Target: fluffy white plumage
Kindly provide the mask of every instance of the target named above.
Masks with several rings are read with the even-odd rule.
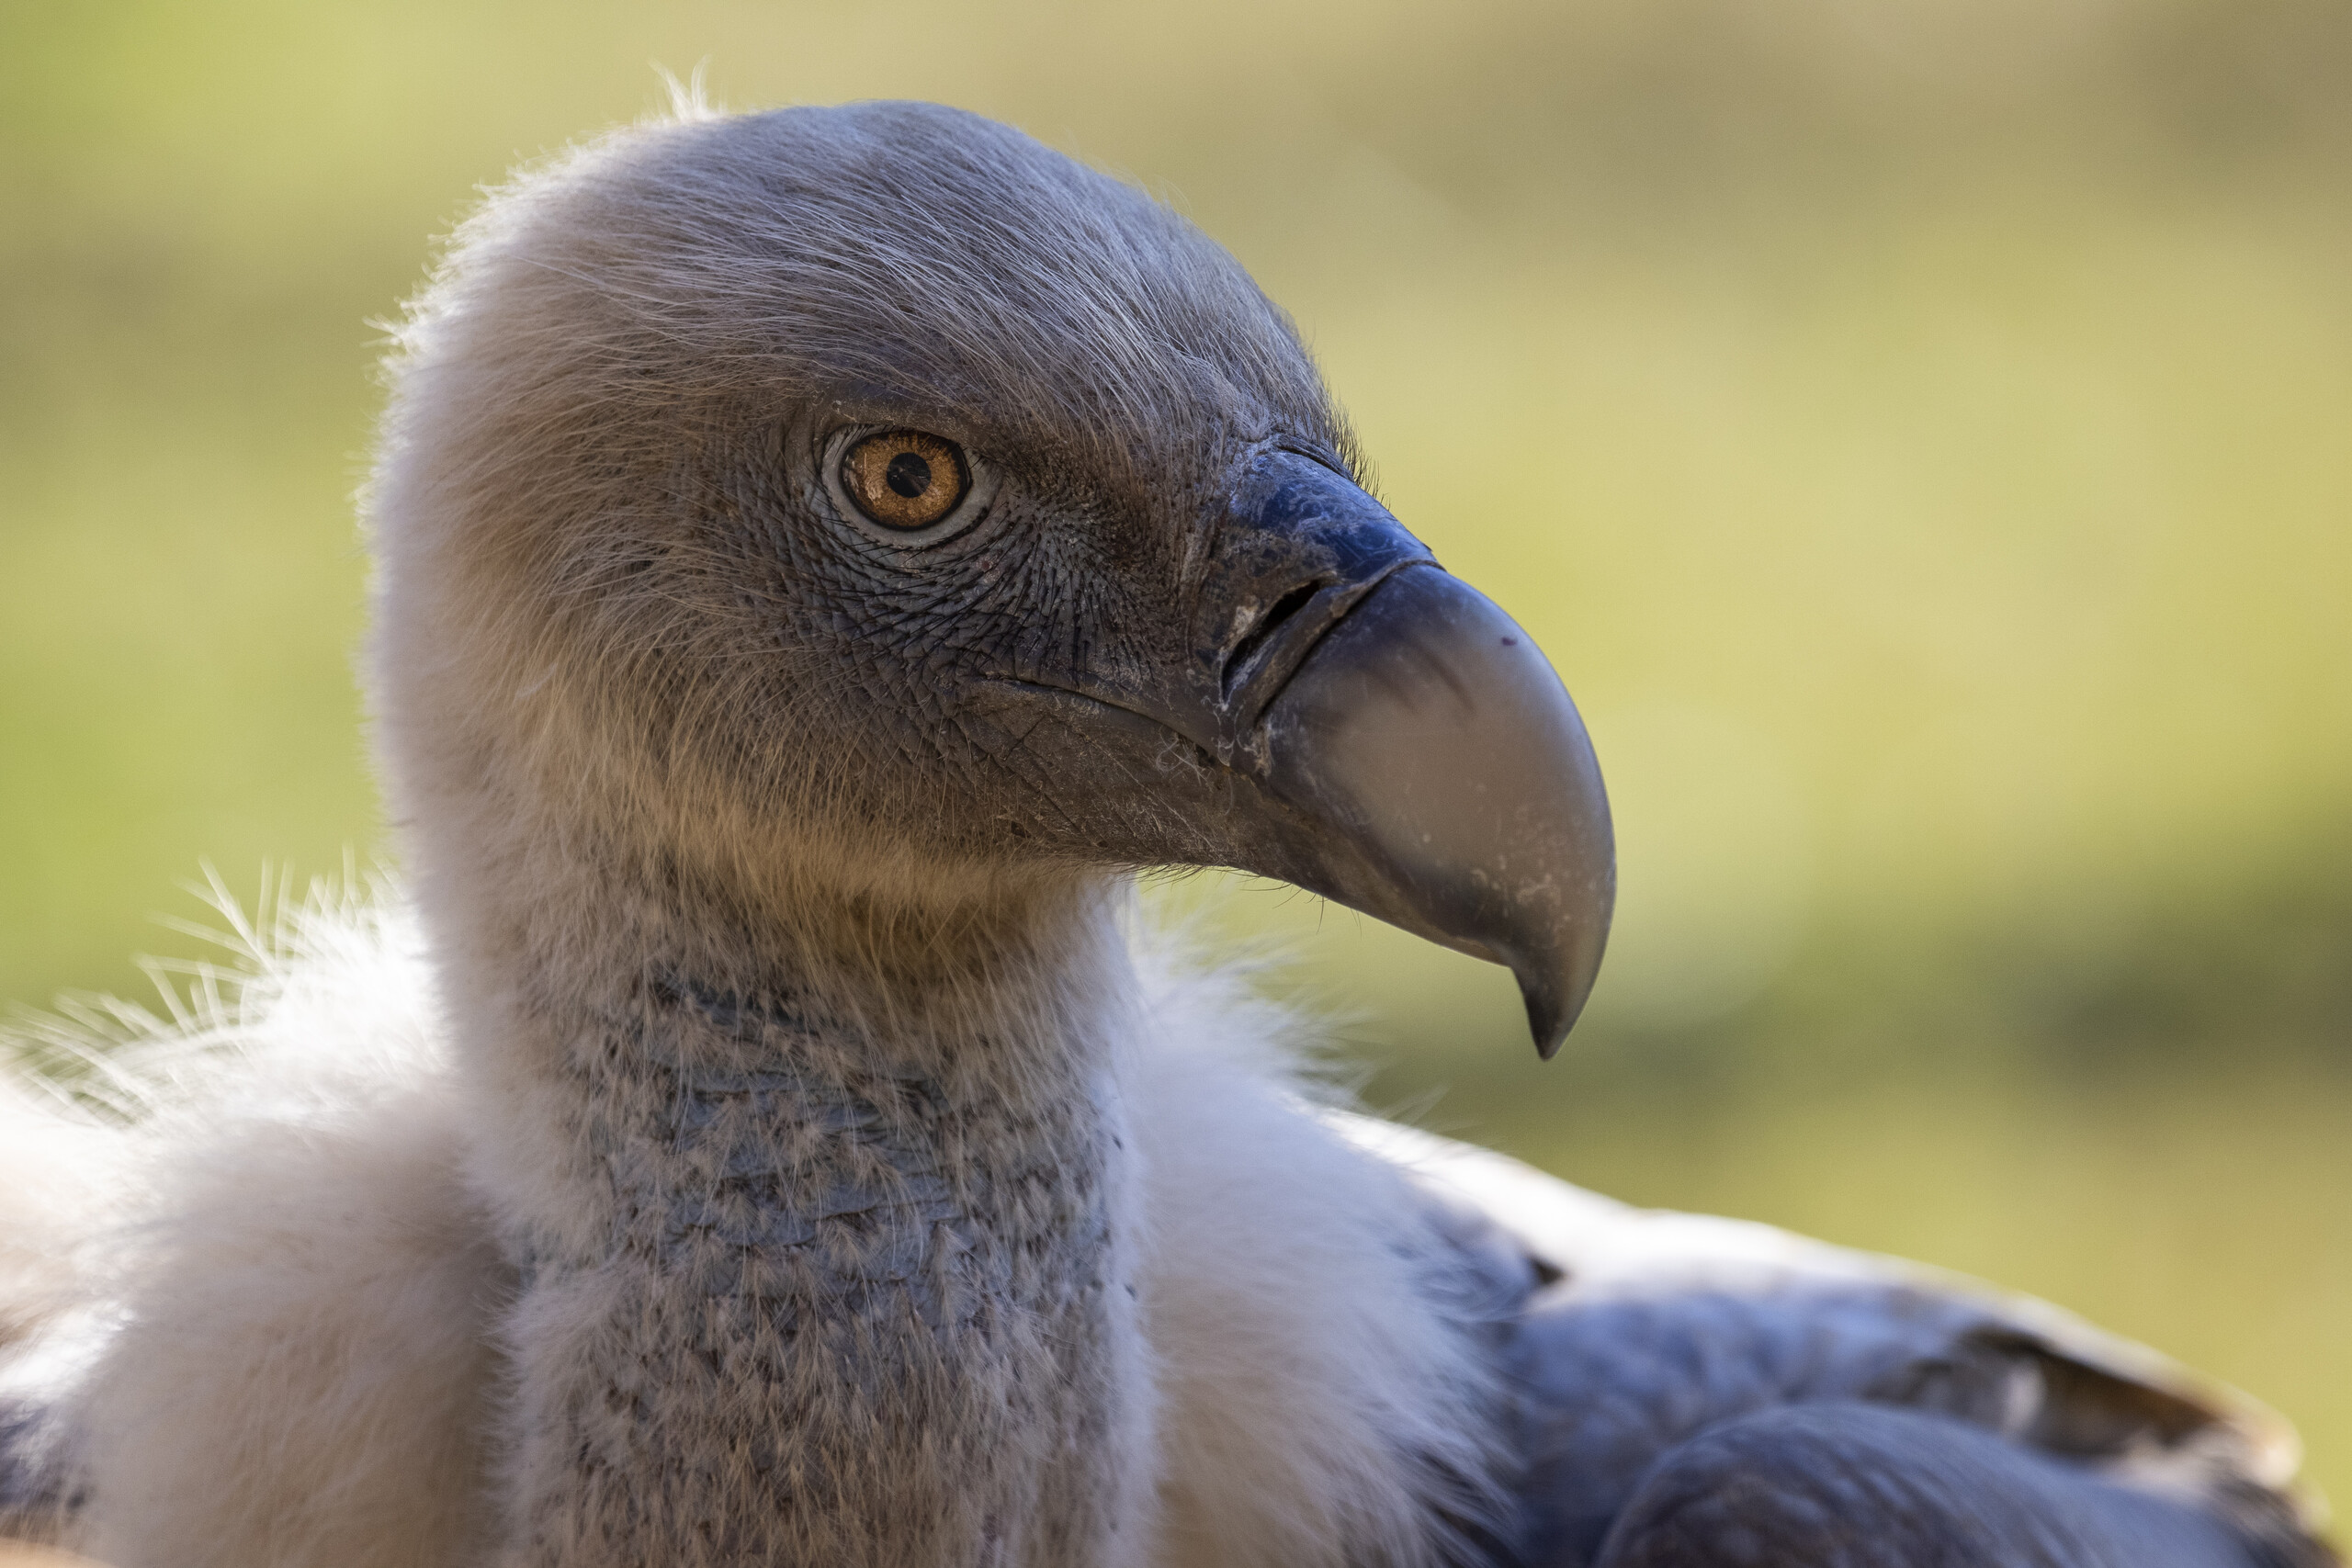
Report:
[[[45,1355],[16,1366],[14,1386],[40,1389],[85,1443],[83,1467],[137,1482],[99,1490],[69,1540],[107,1562],[404,1568],[455,1562],[489,1529],[480,1445],[498,1388],[493,1322],[515,1288],[465,1182],[470,1131],[435,1019],[435,985],[412,914],[395,899],[319,889],[263,929],[232,919],[238,959],[193,988],[173,1018],[118,1010],[119,1028],[89,1038],[95,1108],[11,1084],[0,1141],[8,1156],[7,1305],[19,1341],[52,1335]],[[1378,1543],[1405,1562],[1425,1551],[1427,1485],[1399,1453],[1444,1454],[1466,1472],[1484,1462],[1465,1411],[1487,1377],[1447,1327],[1420,1311],[1417,1264],[1392,1245],[1406,1179],[1343,1119],[1301,1050],[1313,1028],[1250,990],[1245,974],[1201,967],[1161,941],[1141,943],[1149,1023],[1118,1057],[1119,1088],[1141,1143],[1148,1281],[1170,1562],[1276,1564],[1333,1561],[1332,1542]],[[1490,1156],[1504,1179],[1558,1184]]]

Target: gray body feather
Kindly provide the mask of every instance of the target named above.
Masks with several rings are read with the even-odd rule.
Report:
[[[1544,1568],[1646,1568],[1701,1563],[1854,1568],[2164,1568],[2206,1564],[2306,1568],[2336,1561],[2278,1486],[2292,1472],[2291,1438],[2273,1418],[2050,1309],[1902,1264],[1810,1244],[1758,1227],[1621,1210],[1584,1196],[1585,1210],[1547,1227],[1541,1190],[1520,1182],[1465,1201],[1445,1174],[1493,1157],[1423,1145],[1410,1150],[1452,1213],[1464,1270],[1482,1277],[1495,1310],[1487,1337],[1504,1377],[1516,1472],[1510,1524],[1490,1545],[1490,1560]]]

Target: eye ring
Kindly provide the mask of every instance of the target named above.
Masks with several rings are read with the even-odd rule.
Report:
[[[997,481],[993,471],[952,440],[913,428],[860,426],[838,432],[827,442],[821,466],[824,485],[840,515],[869,538],[895,548],[927,547],[962,533],[984,514]]]

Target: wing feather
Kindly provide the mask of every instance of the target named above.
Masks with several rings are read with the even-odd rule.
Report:
[[[2315,1533],[2315,1505],[2293,1490],[2301,1452],[2291,1426],[2257,1403],[2050,1305],[1919,1265],[1829,1246],[1750,1222],[1640,1210],[1582,1190],[1495,1153],[1363,1118],[1341,1118],[1347,1134],[1408,1170],[1490,1275],[1497,1247],[1521,1249],[1528,1283],[1495,1334],[1514,1392],[1531,1536],[1563,1563],[1593,1562],[1610,1529],[1660,1458],[1704,1434],[1779,1408],[1847,1403],[1944,1416],[2056,1462],[2085,1482],[2170,1500],[2225,1527],[2259,1562],[2303,1565],[2337,1561]]]

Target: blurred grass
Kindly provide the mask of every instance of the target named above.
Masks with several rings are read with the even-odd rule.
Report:
[[[1238,253],[1302,321],[1354,412],[1398,513],[1530,625],[1587,708],[1621,816],[1623,904],[1603,987],[1566,1057],[1538,1073],[1500,976],[1311,901],[1197,880],[1176,896],[1296,948],[1295,985],[1341,1006],[1387,1100],[1453,1086],[1431,1117],[1635,1200],[1747,1213],[1973,1270],[2055,1297],[2248,1386],[2303,1423],[2322,1483],[2352,1496],[2352,13],[2332,0],[1685,0],[1186,6],[295,4],[0,8],[0,999],[138,984],[128,962],[197,860],[324,867],[382,841],[347,671],[364,587],[347,503],[368,439],[371,338],[478,182],[661,98],[648,62],[694,65],[732,103],[930,96],[992,113],[1163,190]]]

